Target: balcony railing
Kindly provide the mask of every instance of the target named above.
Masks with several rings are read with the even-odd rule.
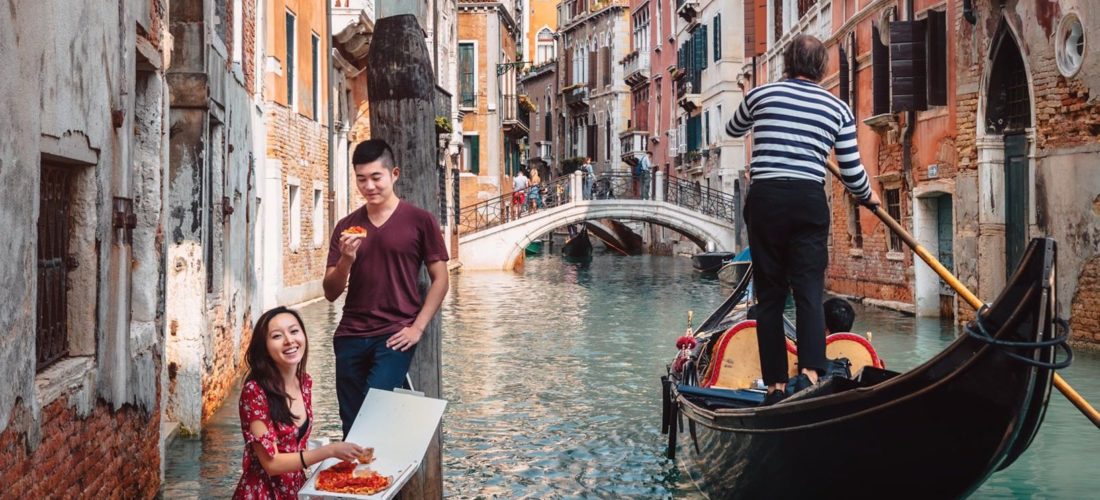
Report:
[[[632,87],[648,81],[650,74],[650,60],[648,52],[634,51],[623,59],[625,82]]]
[[[684,76],[676,81],[676,88],[678,104],[687,111],[690,112],[699,107],[701,102],[701,91],[702,71],[686,71]]]
[[[518,136],[525,136],[529,131],[529,110],[521,103],[521,99],[517,95],[507,94],[503,96],[502,107],[503,123],[505,132]]]
[[[580,84],[567,89],[563,91],[566,105],[570,106],[587,107],[588,105],[588,90],[587,86]]]

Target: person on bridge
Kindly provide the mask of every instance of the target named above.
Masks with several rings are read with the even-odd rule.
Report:
[[[593,189],[592,188],[595,176],[593,166],[590,157],[586,157],[584,163],[581,167],[581,171],[583,175],[582,184],[583,200],[592,200]]]
[[[541,179],[539,175],[538,168],[532,168],[529,182],[530,186],[528,190],[528,199],[531,205],[531,212],[534,213],[538,209],[544,207],[541,194]]]
[[[518,218],[520,214],[524,211],[525,206],[527,189],[530,183],[528,178],[521,168],[516,173],[513,179],[513,187],[511,213],[513,219]]]
[[[398,198],[393,189],[401,174],[392,150],[382,139],[372,139],[356,145],[352,158],[357,188],[367,203],[339,221],[332,232],[323,284],[326,299],[332,302],[341,296],[346,287],[348,292],[340,322],[334,334],[336,389],[344,435],[348,434],[369,389],[393,390],[404,382],[416,347],[448,291],[448,254],[438,222],[431,213]],[[425,295],[421,296],[418,281],[421,265],[426,266],[431,283]],[[346,229],[365,229],[365,234]]]
[[[652,166],[651,161],[652,151],[646,150],[639,160],[637,165],[638,175],[640,177],[641,193],[641,199],[646,200],[650,199],[650,187]]]
[[[738,137],[754,132],[750,174],[751,182],[744,210],[754,268],[754,281],[758,302],[758,342],[763,380],[769,388],[764,405],[780,402],[785,395],[817,383],[819,376],[826,370],[824,313],[822,303],[825,271],[828,263],[827,243],[830,226],[830,210],[824,190],[827,157],[834,148],[846,188],[865,205],[881,204],[870,184],[857,149],[855,119],[848,105],[818,85],[826,70],[827,54],[825,46],[815,37],[797,34],[783,53],[786,79],[750,90],[725,129],[728,135]],[[783,311],[788,291],[793,290],[796,307],[799,373],[788,381],[783,321]]]

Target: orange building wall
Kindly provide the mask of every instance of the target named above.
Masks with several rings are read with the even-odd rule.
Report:
[[[290,11],[296,15],[296,81],[297,113],[327,125],[327,115],[325,111],[328,104],[327,92],[321,91],[321,101],[317,107],[320,116],[314,117],[307,96],[313,96],[311,37],[315,32],[320,40],[320,64],[319,79],[323,89],[327,88],[329,59],[326,49],[329,35],[326,29],[326,7],[323,0],[271,0],[267,4],[267,54],[279,60],[281,72],[265,71],[265,99],[290,107],[287,96],[286,12]]]
[[[537,36],[539,31],[546,27],[552,31],[556,32],[558,28],[557,23],[557,6],[559,2],[556,0],[530,0],[530,7],[531,13],[529,27],[529,33],[527,33],[526,51],[524,60],[532,63],[536,60]]]

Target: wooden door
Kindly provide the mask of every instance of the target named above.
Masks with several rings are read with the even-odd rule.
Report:
[[[1027,140],[1025,134],[1011,134],[1005,136],[1005,199],[1004,203],[1005,221],[1006,274],[1010,277],[1019,263],[1027,244],[1028,226],[1028,173]]]

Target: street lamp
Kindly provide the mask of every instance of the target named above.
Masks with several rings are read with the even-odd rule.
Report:
[[[511,69],[516,68],[520,68],[528,64],[532,63],[528,61],[514,61],[516,62],[502,63],[498,63],[496,66],[497,75],[502,76],[507,73]]]

